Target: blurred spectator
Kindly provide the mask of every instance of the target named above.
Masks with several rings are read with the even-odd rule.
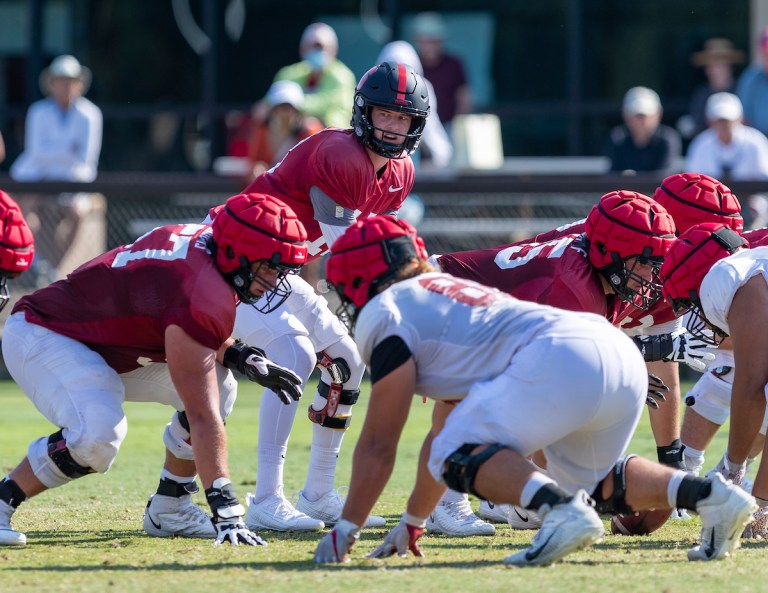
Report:
[[[32,104],[27,113],[25,128],[24,150],[10,168],[10,175],[16,181],[34,181],[49,180],[87,182],[95,180],[102,141],[102,114],[99,108],[83,96],[88,90],[91,80],[91,71],[71,55],[60,55],[40,74],[40,89],[46,97]],[[18,194],[18,201],[37,240],[38,254],[30,275],[39,286],[62,277],[79,265],[104,251],[106,245],[104,216],[105,198],[100,194],[78,192],[56,195]],[[86,232],[81,232],[83,220],[91,214],[95,215]]]
[[[628,90],[623,99],[622,113],[625,124],[611,130],[608,152],[611,172],[657,172],[670,173],[682,155],[682,141],[678,131],[661,124],[662,108],[658,94],[649,88],[638,86]]]
[[[693,139],[690,145],[686,161],[686,170],[709,175],[722,180],[764,179],[768,178],[768,139],[761,132],[742,123],[743,111],[741,102],[735,94],[722,92],[712,95],[708,100],[706,106],[706,116],[710,127]]]
[[[456,115],[469,113],[473,110],[471,93],[463,64],[459,57],[444,52],[445,28],[443,20],[439,13],[431,12],[424,12],[416,15],[413,26],[415,44],[423,67],[424,77],[433,84],[438,104],[437,114],[450,134],[452,120]]]
[[[289,150],[299,141],[323,129],[323,125],[320,119],[303,114],[304,94],[299,84],[288,80],[281,80],[273,83],[266,94],[265,101],[269,108],[267,118],[260,123],[253,125],[247,148],[247,157],[251,169],[249,178],[244,181],[248,183],[281,160]]]
[[[750,216],[750,222],[748,229],[752,230],[760,228],[768,227],[768,196],[764,194],[752,194],[747,200]]]
[[[441,169],[449,166],[453,153],[453,146],[437,112],[438,103],[434,88],[429,79],[425,77],[425,81],[429,95],[430,113],[421,140],[418,151],[412,155],[414,163],[418,167],[420,159],[413,157],[422,156],[422,151],[426,152],[430,162],[434,168]],[[423,67],[415,49],[406,41],[394,41],[385,45],[380,52],[376,61],[377,64],[389,61],[408,64],[420,75],[424,78]]]
[[[747,124],[759,130],[764,134],[768,134],[768,27],[765,27],[758,39],[758,60],[746,68],[739,78],[736,93],[739,97],[743,106],[744,118]]]
[[[327,126],[338,127],[349,127],[351,118],[350,105],[353,99],[357,81],[351,70],[337,59],[338,41],[335,31],[327,24],[318,22],[308,26],[302,34],[299,51],[301,58],[300,62],[284,67],[278,71],[274,80],[289,80],[298,83],[304,92],[303,112],[319,119]],[[266,109],[263,109],[262,117],[266,117]]]
[[[677,125],[678,129],[684,137],[691,138],[707,128],[707,121],[705,113],[706,100],[713,94],[719,92],[735,92],[736,82],[734,75],[734,67],[744,62],[744,52],[734,48],[732,43],[729,39],[721,38],[712,38],[705,42],[703,50],[694,53],[691,58],[691,62],[694,66],[703,68],[706,78],[706,82],[701,83],[694,89],[689,106],[689,114],[680,118]]]

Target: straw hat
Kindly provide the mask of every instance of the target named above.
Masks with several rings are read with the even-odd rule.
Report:
[[[692,54],[691,61],[694,66],[704,66],[715,63],[740,64],[744,62],[745,56],[744,52],[739,50],[734,49],[732,42],[728,39],[724,38],[711,38],[705,42],[703,50]]]
[[[90,86],[92,77],[90,69],[84,66],[74,57],[70,55],[62,55],[55,58],[48,67],[41,72],[39,79],[40,88],[44,95],[50,94],[50,83],[53,78],[63,78],[78,79],[82,81],[83,85],[83,95],[87,92]]]

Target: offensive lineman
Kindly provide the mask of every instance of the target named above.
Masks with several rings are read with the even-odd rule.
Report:
[[[703,523],[700,541],[688,554],[690,561],[726,558],[738,544],[738,533],[756,507],[753,497],[717,475],[707,480],[634,456],[622,457],[640,417],[646,397],[647,378],[642,356],[630,340],[599,315],[576,313],[515,299],[495,289],[435,271],[427,264],[424,244],[410,224],[384,215],[357,222],[333,245],[326,276],[338,293],[351,323],[356,323],[356,342],[371,371],[372,392],[364,426],[355,450],[350,490],[339,523],[317,544],[315,563],[343,563],[393,470],[398,442],[415,393],[435,400],[435,406],[454,407],[442,428],[433,425],[422,446],[416,483],[402,519],[370,557],[423,555],[417,542],[432,511],[448,485],[457,490],[535,510],[544,520],[530,547],[504,558],[505,564],[519,566],[547,565],[602,538],[604,528],[598,512],[629,512],[634,509],[682,507],[698,511]],[[543,448],[549,462],[548,475],[541,474],[524,457]]]
[[[298,143],[277,166],[255,179],[246,189],[276,196],[292,207],[307,229],[310,261],[323,255],[336,238],[359,217],[397,212],[414,184],[414,168],[409,156],[418,146],[430,110],[426,83],[410,66],[387,61],[369,70],[361,79],[355,92],[351,129],[328,128]],[[262,398],[259,423],[257,483],[245,520],[250,528],[289,531],[317,530],[338,520],[343,501],[334,487],[335,471],[344,431],[349,427],[352,406],[359,396],[359,387],[365,368],[351,337],[320,296],[297,275],[290,278],[293,291],[283,310],[267,315],[256,315],[246,310],[238,311],[234,336],[249,343],[257,338],[275,362],[296,372],[305,382],[320,359],[323,373],[307,414],[313,423],[313,439],[306,481],[295,508],[283,494],[283,469],[290,432],[298,405],[284,406],[271,397]],[[369,517],[368,526],[384,526],[384,518]]]
[[[288,206],[266,195],[240,195],[230,198],[212,226],[182,224],[156,228],[129,245],[120,246],[82,265],[66,278],[19,299],[6,323],[2,343],[4,360],[13,378],[42,414],[60,430],[32,441],[26,457],[0,482],[0,545],[25,545],[27,536],[11,528],[11,518],[18,506],[33,496],[93,473],[108,471],[128,430],[122,401],[153,401],[170,405],[177,410],[165,431],[166,461],[158,495],[173,510],[170,517],[155,514],[160,535],[174,535],[173,515],[193,515],[211,524],[216,543],[258,545],[266,543],[244,526],[242,509],[229,478],[224,421],[234,405],[237,384],[229,369],[236,369],[263,385],[272,387],[281,397],[298,399],[301,394],[299,377],[271,363],[259,350],[231,340],[237,301],[243,306],[259,301],[265,309],[279,306],[287,295],[286,274],[297,272],[306,259],[306,231]],[[179,482],[176,467],[196,464],[214,521],[189,500],[197,488],[195,477]]]

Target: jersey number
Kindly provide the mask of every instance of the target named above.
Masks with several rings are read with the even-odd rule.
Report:
[[[421,285],[427,290],[444,295],[456,301],[473,306],[487,306],[500,299],[504,295],[495,289],[481,285],[470,281],[448,276],[442,276],[435,278],[427,278],[420,280]]]
[[[494,262],[500,269],[505,270],[515,268],[525,264],[539,257],[556,258],[562,256],[566,249],[573,241],[573,236],[569,236],[542,243],[532,243],[521,245],[514,245],[506,248],[498,252],[495,257]]]
[[[113,268],[123,267],[132,261],[143,259],[151,259],[171,261],[172,260],[183,259],[187,257],[192,236],[200,229],[202,225],[194,224],[183,225],[178,234],[173,233],[169,235],[168,240],[172,245],[171,249],[150,248],[134,251],[125,251],[121,252],[116,255],[112,264]],[[135,243],[125,247],[132,247],[153,231],[150,232],[137,239]]]

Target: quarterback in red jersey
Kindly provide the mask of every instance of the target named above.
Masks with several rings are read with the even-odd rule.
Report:
[[[131,244],[118,247],[86,263],[65,278],[18,300],[5,326],[2,344],[4,360],[11,375],[45,417],[60,430],[31,442],[26,458],[0,483],[0,545],[25,545],[26,536],[10,527],[11,517],[20,503],[42,492],[95,472],[104,473],[110,468],[126,435],[127,423],[122,407],[123,401],[151,401],[172,405],[177,411],[165,429],[166,460],[158,492],[151,500],[153,536],[184,535],[252,545],[265,543],[243,525],[243,509],[230,482],[223,419],[230,413],[236,397],[236,383],[229,369],[235,369],[291,400],[300,398],[300,378],[273,363],[259,349],[234,343],[232,336],[236,304],[260,304],[264,311],[278,306],[288,295],[287,273],[296,273],[306,260],[306,233],[293,212],[283,203],[264,195],[240,195],[230,198],[212,225],[176,225],[156,228]],[[191,502],[191,493],[197,492],[196,471],[203,483],[214,520]],[[183,530],[172,518],[181,515],[196,519]]]
[[[289,438],[298,405],[283,406],[273,397],[262,397],[260,412],[256,487],[245,520],[250,528],[286,531],[315,531],[338,520],[343,500],[335,486],[335,470],[344,434],[350,423],[352,408],[358,398],[365,367],[347,330],[329,309],[326,301],[304,280],[296,276],[289,278],[293,290],[284,309],[267,315],[257,315],[245,308],[237,312],[234,337],[249,343],[257,339],[274,362],[293,370],[305,381],[317,365],[321,366],[320,382],[307,412],[313,427],[312,448],[304,487],[299,491],[295,508],[283,492],[283,471]],[[387,61],[371,69],[359,80],[351,112],[352,129],[328,128],[296,144],[278,164],[255,179],[246,190],[269,193],[288,203],[308,230],[310,260],[320,257],[358,217],[397,212],[414,184],[414,169],[410,156],[418,146],[430,110],[426,82],[406,64]],[[370,517],[369,525],[384,525],[383,517]]]

